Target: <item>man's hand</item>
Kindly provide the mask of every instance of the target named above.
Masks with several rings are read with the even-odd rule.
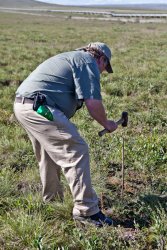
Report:
[[[105,129],[109,130],[107,131],[111,133],[112,132],[116,130],[118,126],[117,123],[111,120],[107,120],[107,125],[106,123]]]

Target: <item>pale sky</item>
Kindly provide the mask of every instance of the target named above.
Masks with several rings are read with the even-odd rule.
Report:
[[[52,3],[66,5],[89,5],[94,4],[92,5],[99,4],[148,4],[152,3],[157,4],[167,4],[167,0],[35,0],[38,1]]]

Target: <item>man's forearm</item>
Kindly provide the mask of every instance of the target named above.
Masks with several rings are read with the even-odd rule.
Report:
[[[94,119],[100,124],[104,127],[107,128],[107,118],[104,107],[102,101],[93,99],[88,99],[84,101],[86,102],[85,103],[88,110],[93,119]]]
[[[90,114],[93,118],[94,119],[105,128],[110,132],[112,132],[116,130],[118,126],[116,125],[118,124],[111,120],[108,120],[107,118],[103,104],[101,100],[90,99],[86,99],[85,102],[87,108]]]

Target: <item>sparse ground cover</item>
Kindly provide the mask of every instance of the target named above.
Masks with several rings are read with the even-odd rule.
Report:
[[[0,193],[0,249],[10,250],[27,249],[67,249],[85,250],[138,249],[167,249],[167,172],[166,168],[167,162],[167,117],[166,113],[167,107],[167,74],[166,70],[167,58],[167,41],[166,24],[148,24],[105,22],[89,20],[79,21],[41,17],[36,17],[1,13],[0,20],[0,55],[0,134],[1,138],[0,145],[0,178],[1,182]],[[118,119],[124,109],[129,112],[129,126],[125,129],[120,128],[116,133],[99,138],[97,132],[102,128],[90,118],[85,108],[72,119],[77,125],[79,130],[90,146],[92,182],[100,198],[102,207],[109,215],[115,219],[117,226],[98,229],[91,227],[78,229],[72,219],[72,198],[65,179],[63,178],[65,197],[64,203],[56,202],[49,204],[44,204],[41,199],[41,187],[37,163],[33,154],[31,145],[26,134],[18,124],[11,117],[14,98],[17,87],[34,68],[45,59],[57,53],[74,49],[90,42],[91,41],[104,41],[112,47],[113,53],[113,65],[114,73],[111,77],[106,74],[102,75],[102,92],[105,105],[111,118]],[[122,158],[121,153],[123,136],[125,140],[125,187],[123,199],[121,199],[121,168]]]

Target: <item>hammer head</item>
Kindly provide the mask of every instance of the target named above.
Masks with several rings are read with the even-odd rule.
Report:
[[[128,122],[128,112],[124,111],[123,113],[122,111],[122,115],[121,118],[123,122],[122,121],[122,126],[125,127],[127,126]]]

